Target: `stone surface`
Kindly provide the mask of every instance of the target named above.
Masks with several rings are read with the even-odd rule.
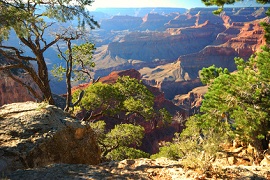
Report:
[[[19,169],[33,168],[47,165],[55,163],[88,164],[98,164],[100,161],[100,151],[96,142],[94,133],[91,128],[81,125],[81,123],[67,116],[61,109],[54,106],[32,102],[26,102],[24,103],[16,103],[5,105],[0,108],[0,169],[1,172]]]
[[[164,158],[160,158],[155,160],[147,159],[128,160],[107,162],[96,166],[83,165],[55,164],[41,168],[35,169],[19,170],[3,176],[5,177],[2,178],[15,180],[26,179],[32,180],[33,179],[63,179],[67,180],[76,179],[111,180],[115,179],[124,180],[132,179],[151,180],[163,180],[200,179],[231,179],[235,180],[244,179],[270,179],[270,172],[269,167],[257,166],[234,166],[213,167],[213,171],[202,172],[191,169],[184,169],[181,165],[181,161],[175,161]]]

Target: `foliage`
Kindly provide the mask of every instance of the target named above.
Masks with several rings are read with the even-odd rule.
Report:
[[[64,54],[58,45],[57,45],[59,53],[58,57],[64,59],[66,63],[65,67],[61,65],[54,65],[54,67],[51,72],[56,77],[61,81],[65,75],[66,81],[67,89],[67,93],[66,104],[64,111],[69,111],[69,108],[71,104],[72,99],[71,88],[71,81],[74,80],[85,80],[87,75],[90,80],[92,79],[92,78],[90,73],[92,68],[96,65],[95,64],[92,60],[93,53],[94,49],[95,49],[94,44],[88,42],[80,45],[76,45],[72,47],[72,45],[71,41],[77,39],[72,36],[65,38],[67,42],[68,49],[67,49]]]
[[[218,77],[219,75],[224,74],[229,74],[229,72],[227,68],[223,68],[225,69],[215,67],[215,65],[213,65],[207,68],[202,68],[200,75],[201,82],[204,84],[209,84],[213,79]]]
[[[105,115],[114,115],[120,112],[120,110],[124,108],[123,105],[124,98],[122,94],[114,86],[110,84],[106,84],[99,82],[96,83],[90,86],[85,89],[85,94],[78,106],[79,106],[88,110],[93,109],[91,110],[101,109],[102,113]],[[75,91],[73,95],[73,97],[77,97],[78,96],[80,91]]]
[[[100,147],[102,151],[102,157],[103,159],[112,160],[121,160],[129,158],[133,159],[136,158],[146,157],[150,156],[146,153],[131,147],[137,147],[141,145],[141,142],[144,135],[144,129],[143,127],[130,124],[120,124],[115,126],[112,130],[107,133],[105,133],[105,125],[106,125],[104,121],[99,121],[95,122],[90,124],[90,125],[96,133]]]
[[[62,52],[57,56],[60,58],[65,60],[66,61],[66,65],[65,66],[61,64],[57,65],[56,64],[54,65],[52,70],[51,71],[53,75],[53,76],[57,77],[59,81],[63,80],[65,75],[69,69],[68,68],[69,66],[74,76],[71,77],[73,81],[83,80],[87,80],[86,79],[85,75],[90,75],[90,70],[95,67],[95,63],[92,61],[93,55],[95,49],[94,44],[90,43],[91,42],[86,42],[86,43],[79,45],[74,45],[71,50],[66,50],[63,54]],[[72,66],[70,67],[69,65],[72,60]],[[72,58],[70,59],[67,57],[71,56]],[[89,78],[91,79],[91,75]]]
[[[109,116],[113,116],[123,114],[125,114],[125,118],[131,117],[134,118],[133,115],[140,117],[146,120],[156,119],[159,121],[163,121],[163,124],[169,124],[172,120],[171,116],[167,110],[165,109],[156,110],[153,108],[154,104],[154,97],[152,93],[141,82],[136,79],[125,76],[123,77],[119,77],[115,84],[107,84],[98,82],[86,88],[84,97],[78,105],[82,109],[91,110],[95,112],[90,119],[94,120],[98,120],[95,115],[95,113],[100,115]],[[75,91],[72,97],[77,97],[80,91]]]
[[[170,113],[164,108],[160,109],[158,114],[161,118],[164,125],[168,125],[172,123],[172,117]]]
[[[109,154],[108,152],[107,159],[111,160],[115,160],[132,159],[145,158],[149,158],[149,154],[142,151],[134,148],[128,147],[122,146],[124,147],[119,147],[118,149],[112,150]]]
[[[136,79],[128,77],[129,76],[123,76],[125,77],[120,77],[114,85],[115,88],[119,90],[120,94],[124,95],[124,99],[123,106],[127,114],[134,113],[138,113],[147,119],[149,119],[153,113],[154,112],[153,108],[154,102],[154,97],[152,93],[147,89],[148,88]]]
[[[222,144],[230,141],[236,137],[247,144],[249,143],[259,150],[266,149],[270,138],[270,75],[269,71],[270,57],[270,48],[264,47],[263,51],[258,53],[250,58],[247,62],[240,58],[234,58],[239,71],[229,74],[225,73],[221,73],[210,82],[209,90],[205,95],[201,109],[201,113],[189,118],[186,124],[186,128],[180,135],[176,134],[173,142],[161,148],[159,153],[151,157],[156,158],[161,156],[165,156],[173,159],[177,159],[181,158],[184,165],[191,167],[195,166],[203,167],[215,157],[217,151],[221,150]]]
[[[74,62],[74,75],[72,78],[72,79],[77,80],[86,80],[85,75],[88,75],[88,79],[92,79],[91,75],[90,74],[91,70],[95,67],[95,63],[92,61],[93,55],[95,49],[95,45],[89,42],[86,42],[86,43],[79,45],[77,45],[73,46],[72,51],[72,55]],[[70,54],[69,52],[66,53]]]

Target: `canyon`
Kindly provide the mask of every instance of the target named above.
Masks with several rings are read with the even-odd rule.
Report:
[[[134,69],[138,71],[144,83],[157,89],[164,94],[165,99],[172,100],[182,95],[187,94],[193,89],[202,85],[199,78],[199,73],[202,68],[210,66],[214,64],[218,67],[228,68],[231,72],[235,70],[234,58],[239,56],[245,59],[249,58],[251,54],[259,50],[262,45],[265,45],[264,31],[259,22],[269,22],[269,18],[265,17],[266,8],[260,7],[249,7],[247,8],[225,8],[223,13],[218,16],[212,14],[213,8],[193,8],[189,9],[177,8],[162,8],[120,9],[116,8],[108,9],[98,9],[92,13],[97,19],[101,26],[100,29],[94,30],[91,34],[93,41],[96,45],[96,49],[93,60],[96,65],[93,74],[95,78],[108,76],[111,72],[129,69]],[[0,80],[1,87],[0,105],[16,102],[31,100],[35,100],[26,89],[4,75]],[[64,82],[58,82],[50,76],[52,89],[55,94],[63,94],[66,92]],[[53,51],[50,51],[50,58],[48,63],[49,69],[54,62]]]
[[[199,112],[203,97],[209,87],[203,85],[199,79],[200,69],[213,65],[219,67],[228,68],[231,72],[236,70],[234,58],[238,56],[247,60],[254,52],[259,51],[261,46],[266,44],[264,37],[264,31],[260,24],[261,21],[269,23],[269,18],[265,17],[266,8],[258,7],[250,7],[248,8],[225,8],[224,12],[218,16],[212,14],[213,8],[193,8],[188,10],[183,8],[129,9],[116,9],[105,10],[108,14],[99,12],[105,9],[100,9],[94,13],[98,18],[101,28],[92,32],[93,38],[97,48],[93,60],[96,64],[93,74],[96,79],[100,77],[99,81],[103,83],[114,83],[119,76],[129,76],[142,81],[155,96],[155,108],[166,108],[173,116],[173,124],[156,128],[152,127],[151,123],[143,120],[136,122],[145,128],[145,136],[139,149],[152,154],[158,152],[161,145],[167,141],[171,141],[175,132],[180,132],[185,128],[183,124],[187,117]],[[0,111],[1,129],[0,138],[1,142],[0,157],[0,171],[23,169],[9,174],[2,174],[5,178],[20,179],[65,177],[66,179],[115,178],[171,179],[176,178],[189,179],[206,179],[209,174],[202,175],[194,170],[184,170],[178,161],[173,161],[166,159],[159,159],[155,160],[145,159],[114,161],[96,165],[100,162],[99,155],[100,151],[98,147],[92,129],[85,126],[77,119],[73,119],[59,108],[45,103],[26,102],[37,100],[23,87],[2,72],[0,82]],[[261,163],[254,166],[243,157],[238,155],[248,151],[243,147],[235,147],[232,151],[237,157],[225,155],[213,162],[213,169],[220,169],[224,173],[223,178],[232,178],[257,177],[266,179],[270,177],[269,166],[269,149],[266,153],[265,164]],[[51,84],[55,94],[65,94],[65,85],[52,80]],[[103,116],[103,120],[107,123],[108,130],[117,125],[125,122]],[[84,83],[73,87],[73,91],[88,87],[92,83]],[[57,103],[64,102],[64,97],[56,95]],[[31,79],[23,73],[22,77],[31,84]],[[52,57],[50,64],[56,63]],[[242,163],[249,166],[237,166]],[[23,103],[9,104],[14,102],[25,102]],[[65,137],[64,142],[60,137]],[[39,168],[25,170],[27,168]]]
[[[247,60],[254,52],[259,51],[261,46],[265,45],[264,32],[263,28],[260,26],[260,22],[269,22],[269,18],[265,17],[265,13],[266,9],[261,7],[251,7],[247,8],[225,8],[224,12],[218,16],[212,14],[213,8],[193,8],[183,13],[175,12],[160,14],[153,12],[141,17],[136,16],[136,23],[133,23],[130,29],[120,25],[118,22],[122,17],[127,21],[128,16],[121,16],[113,17],[107,21],[102,21],[105,28],[110,24],[119,25],[117,30],[113,30],[109,33],[111,38],[111,42],[104,44],[97,48],[94,60],[96,64],[95,72],[95,77],[108,75],[110,72],[134,68],[140,72],[144,83],[157,88],[164,93],[166,98],[172,100],[175,96],[188,93],[192,89],[202,85],[199,79],[199,72],[203,67],[207,67],[214,64],[217,67],[228,68],[231,72],[237,69],[234,63],[234,57],[241,57]],[[155,21],[155,26],[151,26],[153,29],[145,28],[146,24],[150,24]],[[106,32],[106,28],[102,29],[102,23],[100,32]],[[135,17],[130,17],[132,23]]]

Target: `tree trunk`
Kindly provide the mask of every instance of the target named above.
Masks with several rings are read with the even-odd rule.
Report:
[[[67,91],[66,106],[64,110],[64,111],[68,112],[69,110],[70,105],[72,100],[71,89],[71,75],[72,69],[73,63],[72,65],[73,60],[72,51],[71,43],[71,39],[70,38],[67,42],[69,52],[69,56],[67,61],[66,59],[66,69],[67,67],[66,74],[66,79]]]
[[[48,71],[46,63],[44,59],[43,53],[41,52],[37,52],[39,53],[36,53],[38,68],[38,75],[42,83],[42,87],[39,86],[39,87],[43,94],[44,98],[44,100],[48,102],[49,104],[53,105],[55,104],[54,99],[53,99],[51,90],[48,77]]]

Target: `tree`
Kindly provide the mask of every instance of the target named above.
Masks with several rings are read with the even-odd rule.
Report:
[[[212,80],[216,78],[221,74],[229,74],[229,72],[227,68],[223,68],[225,69],[215,67],[215,65],[213,65],[207,68],[202,68],[200,75],[201,82],[204,84],[209,84]]]
[[[80,80],[85,80],[87,75],[90,81],[92,78],[90,71],[95,65],[96,64],[92,61],[92,57],[94,49],[94,44],[87,42],[83,44],[79,45],[76,45],[72,47],[72,45],[71,41],[79,38],[77,37],[83,35],[81,34],[77,34],[77,32],[75,38],[72,34],[64,39],[66,41],[68,49],[67,49],[64,54],[58,45],[57,46],[58,50],[60,54],[58,56],[66,62],[65,66],[59,65],[55,65],[52,71],[52,73],[54,76],[59,78],[59,80],[63,80],[63,76],[65,76],[67,88],[66,106],[65,106],[64,110],[68,112],[71,104],[72,99],[71,90],[71,79],[75,80],[73,81]]]
[[[128,124],[121,124],[117,125],[111,130],[107,133],[105,133],[105,125],[106,125],[104,121],[96,121],[98,122],[90,123],[90,124],[97,136],[98,142],[101,149],[102,153],[101,155],[103,160],[121,160],[129,158],[133,159],[136,158],[146,157],[150,156],[148,154],[144,152],[134,148],[140,146],[142,139],[144,136],[144,128],[140,126],[136,125]]]
[[[200,113],[189,118],[186,123],[186,127],[180,135],[176,134],[173,142],[161,148],[159,153],[151,157],[156,158],[161,156],[165,156],[174,159],[183,159],[182,164],[189,167],[198,167],[205,168],[209,162],[215,158],[217,152],[223,149],[222,144],[229,142],[236,138],[247,145],[250,144],[259,152],[263,152],[268,146],[270,139],[270,75],[269,71],[270,57],[270,48],[264,47],[263,51],[257,53],[246,62],[240,58],[235,58],[238,71],[233,73],[222,73],[210,81],[208,91],[205,95],[202,105],[200,109]]]
[[[150,120],[153,124],[154,129],[157,125],[156,121],[163,121],[164,124],[167,124],[171,122],[171,117],[166,109],[154,110],[154,97],[152,93],[141,82],[136,79],[125,76],[123,77],[119,77],[115,84],[106,84],[99,82],[89,86],[84,90],[84,97],[75,109],[80,112],[85,109],[88,111],[88,116],[85,116],[84,120],[88,121],[92,121],[99,120],[103,116],[118,118],[123,117],[121,120],[134,120],[137,118],[141,118],[145,120]],[[77,97],[80,93],[80,89],[74,92],[73,97]],[[75,102],[75,100],[72,101]]]
[[[87,1],[83,0],[70,1],[68,0],[59,1],[55,0],[12,0],[14,1],[4,0],[0,2],[0,49],[0,53],[10,60],[9,63],[1,64],[0,70],[8,71],[11,75],[12,69],[22,69],[25,73],[29,74],[42,92],[43,98],[37,97],[40,99],[44,99],[51,104],[54,104],[54,102],[49,84],[49,80],[47,66],[45,60],[44,54],[48,49],[54,45],[60,40],[64,38],[68,30],[61,30],[53,33],[53,28],[56,23],[64,23],[75,19],[78,20],[78,27],[83,27],[87,25],[92,29],[98,26],[97,22],[93,20],[93,17],[89,15],[85,8],[93,2],[92,0]],[[22,50],[15,46],[4,45],[6,40],[7,40],[11,31],[14,32],[19,40],[28,51],[31,51],[32,55],[28,55]],[[29,89],[32,88],[19,77],[12,74],[13,78],[14,78]],[[32,66],[29,64],[34,64],[37,66],[37,70]],[[48,36],[51,32],[52,37]]]
[[[269,71],[270,57],[270,50],[266,45],[261,52],[257,52],[246,62],[240,58],[235,58],[235,62],[237,66],[237,72],[232,73],[228,73],[227,69],[217,68],[214,65],[203,69],[200,75],[202,82],[209,85],[209,89],[204,98],[199,114],[191,117],[185,123],[186,127],[181,134],[176,133],[173,142],[161,148],[159,153],[151,157],[154,158],[165,156],[174,159],[182,158],[182,164],[189,167],[199,167],[205,170],[209,167],[210,163],[215,157],[217,151],[222,150],[222,144],[237,138],[243,142],[251,144],[258,150],[263,150],[268,148],[270,137],[269,131],[270,129],[270,75]],[[213,13],[219,14],[223,9],[224,4],[232,4],[238,0],[201,0],[207,5],[216,5],[221,8]],[[268,43],[270,35],[267,38],[267,32],[270,32],[270,29],[266,30],[266,36]],[[256,1],[262,3],[269,3],[269,1]],[[269,28],[269,24],[265,23],[265,28]]]

